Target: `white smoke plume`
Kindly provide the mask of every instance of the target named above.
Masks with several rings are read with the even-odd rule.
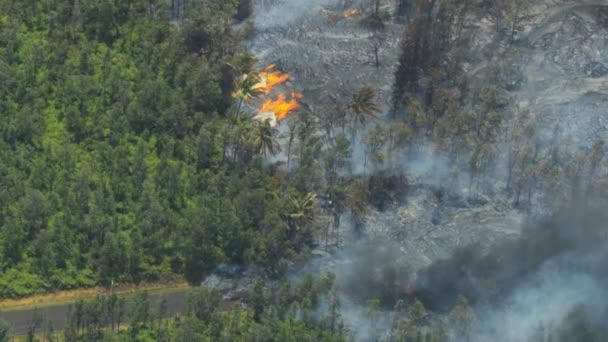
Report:
[[[600,317],[605,305],[602,300],[606,297],[606,290],[600,279],[593,275],[581,270],[581,266],[597,263],[602,258],[568,255],[553,259],[545,263],[539,271],[520,283],[511,295],[504,299],[499,306],[484,310],[480,310],[479,319],[474,325],[472,341],[486,341],[491,340],[499,342],[518,341],[532,341],[538,338],[542,328],[551,330],[559,326],[576,307],[583,306],[592,317]]]

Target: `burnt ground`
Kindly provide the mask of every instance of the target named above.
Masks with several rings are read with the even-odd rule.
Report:
[[[304,103],[312,108],[339,102],[344,103],[350,101],[353,93],[364,86],[373,86],[377,91],[380,102],[388,106],[393,77],[399,54],[399,42],[404,26],[388,21],[383,29],[374,29],[365,24],[364,18],[369,12],[367,2],[350,1],[350,5],[341,5],[339,1],[325,1],[326,5],[313,4],[320,1],[312,1],[310,6],[302,16],[297,16],[283,23],[278,23],[272,18],[260,14],[262,5],[257,6],[256,31],[247,44],[249,49],[258,59],[260,67],[273,63],[291,75],[286,87],[304,94]],[[354,9],[361,9],[361,13],[350,18],[341,17],[345,10]],[[374,46],[378,46],[378,66],[375,60]]]
[[[496,38],[497,24],[491,15],[471,24],[475,39],[471,51],[471,64],[467,66],[470,76],[482,82],[503,81],[512,98],[513,107],[528,107],[538,119],[540,133],[548,137],[557,123],[561,126],[565,143],[573,146],[590,147],[597,138],[608,138],[608,14],[608,3],[600,0],[542,0],[533,5],[522,18],[513,44]],[[285,89],[303,92],[305,104],[313,110],[323,112],[325,106],[348,103],[353,93],[362,86],[370,86],[378,90],[378,98],[387,110],[399,55],[399,40],[405,26],[390,21],[382,32],[383,39],[379,51],[379,66],[374,63],[374,30],[365,25],[364,19],[370,10],[364,1],[314,0],[309,7],[299,7],[286,0],[267,1],[259,0],[256,10],[256,31],[248,43],[248,48],[258,59],[261,66],[273,63],[291,75]],[[507,200],[499,195],[478,202],[455,206],[447,205],[433,194],[434,188],[445,183],[449,175],[431,154],[418,160],[405,160],[411,187],[420,190],[410,191],[404,203],[380,212],[371,209],[365,226],[369,235],[400,242],[403,256],[421,266],[439,258],[447,258],[455,247],[481,242],[486,247],[498,241],[517,236],[525,214],[511,208]],[[349,19],[327,20],[351,8],[361,8],[362,14]],[[341,228],[343,239],[351,229],[346,218]],[[496,178],[494,186],[498,195],[502,180]],[[389,0],[382,2],[389,10],[394,2]],[[436,174],[435,179],[428,180],[427,174]],[[409,170],[413,165],[421,170]],[[294,15],[294,8],[302,12]],[[419,178],[411,172],[422,174]],[[285,130],[285,123],[279,129]],[[460,189],[466,195],[467,189]]]

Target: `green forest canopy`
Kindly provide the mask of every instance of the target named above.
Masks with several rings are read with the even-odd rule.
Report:
[[[94,1],[30,0],[20,1],[0,0],[0,114],[0,298],[24,296],[43,291],[75,288],[115,282],[154,281],[180,275],[195,283],[219,262],[254,263],[280,274],[284,260],[298,253],[310,241],[308,229],[293,229],[297,223],[284,214],[291,211],[289,198],[306,197],[315,177],[301,177],[289,187],[277,173],[263,163],[262,152],[243,131],[253,132],[230,118],[232,88],[235,76],[250,70],[253,60],[238,47],[243,33],[231,30],[236,1],[200,0],[189,2],[185,17],[173,16],[168,0]],[[315,157],[300,165],[301,172],[314,172]],[[301,156],[317,151],[302,147]]]

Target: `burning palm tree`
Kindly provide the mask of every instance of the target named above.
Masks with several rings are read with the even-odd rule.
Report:
[[[261,78],[260,74],[254,71],[250,72],[250,73],[243,75],[240,79],[236,81],[235,86],[235,90],[232,95],[233,97],[245,102],[251,100],[259,95],[259,91],[257,90],[257,86],[260,82]]]
[[[240,79],[235,82],[235,90],[232,94],[233,98],[238,99],[239,102],[235,110],[235,117],[234,122],[236,123],[240,114],[242,105],[244,103],[246,103],[259,96],[260,92],[257,90],[256,86],[260,81],[260,76],[257,72],[253,71],[249,73],[244,75]]]
[[[272,64],[259,71],[252,71],[239,78],[235,83],[235,90],[232,94],[233,98],[240,100],[236,108],[234,123],[238,121],[243,103],[247,103],[261,96],[270,94],[274,88],[288,80],[289,74],[274,69],[276,65]],[[273,108],[269,110],[262,110],[263,114],[260,121],[264,121],[268,118],[275,122],[277,121],[268,114]],[[264,105],[277,105],[271,100],[267,100]],[[275,102],[285,102],[284,94],[282,99],[281,97]],[[278,117],[275,119],[283,119]],[[287,113],[281,115],[287,115]]]
[[[255,91],[262,93],[267,94],[271,93],[274,88],[279,85],[286,82],[289,78],[289,74],[285,73],[278,70],[273,71],[276,65],[271,64],[258,73],[259,77],[259,81],[254,86]]]
[[[277,122],[283,120],[293,113],[300,109],[300,105],[298,101],[303,98],[303,95],[299,93],[292,93],[290,99],[288,100],[286,94],[279,94],[275,101],[271,98],[267,99],[263,104],[258,114],[253,118],[258,121],[269,121],[271,126],[275,126]]]

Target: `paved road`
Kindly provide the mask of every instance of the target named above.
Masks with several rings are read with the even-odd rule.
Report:
[[[151,310],[154,315],[162,298],[167,298],[167,317],[173,317],[177,315],[181,315],[184,311],[186,304],[186,299],[190,289],[185,289],[177,292],[173,292],[162,294],[150,294],[151,304]],[[11,329],[11,335],[26,335],[34,312],[33,308],[28,310],[0,312],[0,319],[7,321],[10,325]],[[43,315],[45,322],[43,327],[46,327],[46,322],[51,321],[55,330],[62,330],[66,325],[67,312],[69,304],[42,308],[38,309]],[[128,320],[128,313],[125,318]]]

